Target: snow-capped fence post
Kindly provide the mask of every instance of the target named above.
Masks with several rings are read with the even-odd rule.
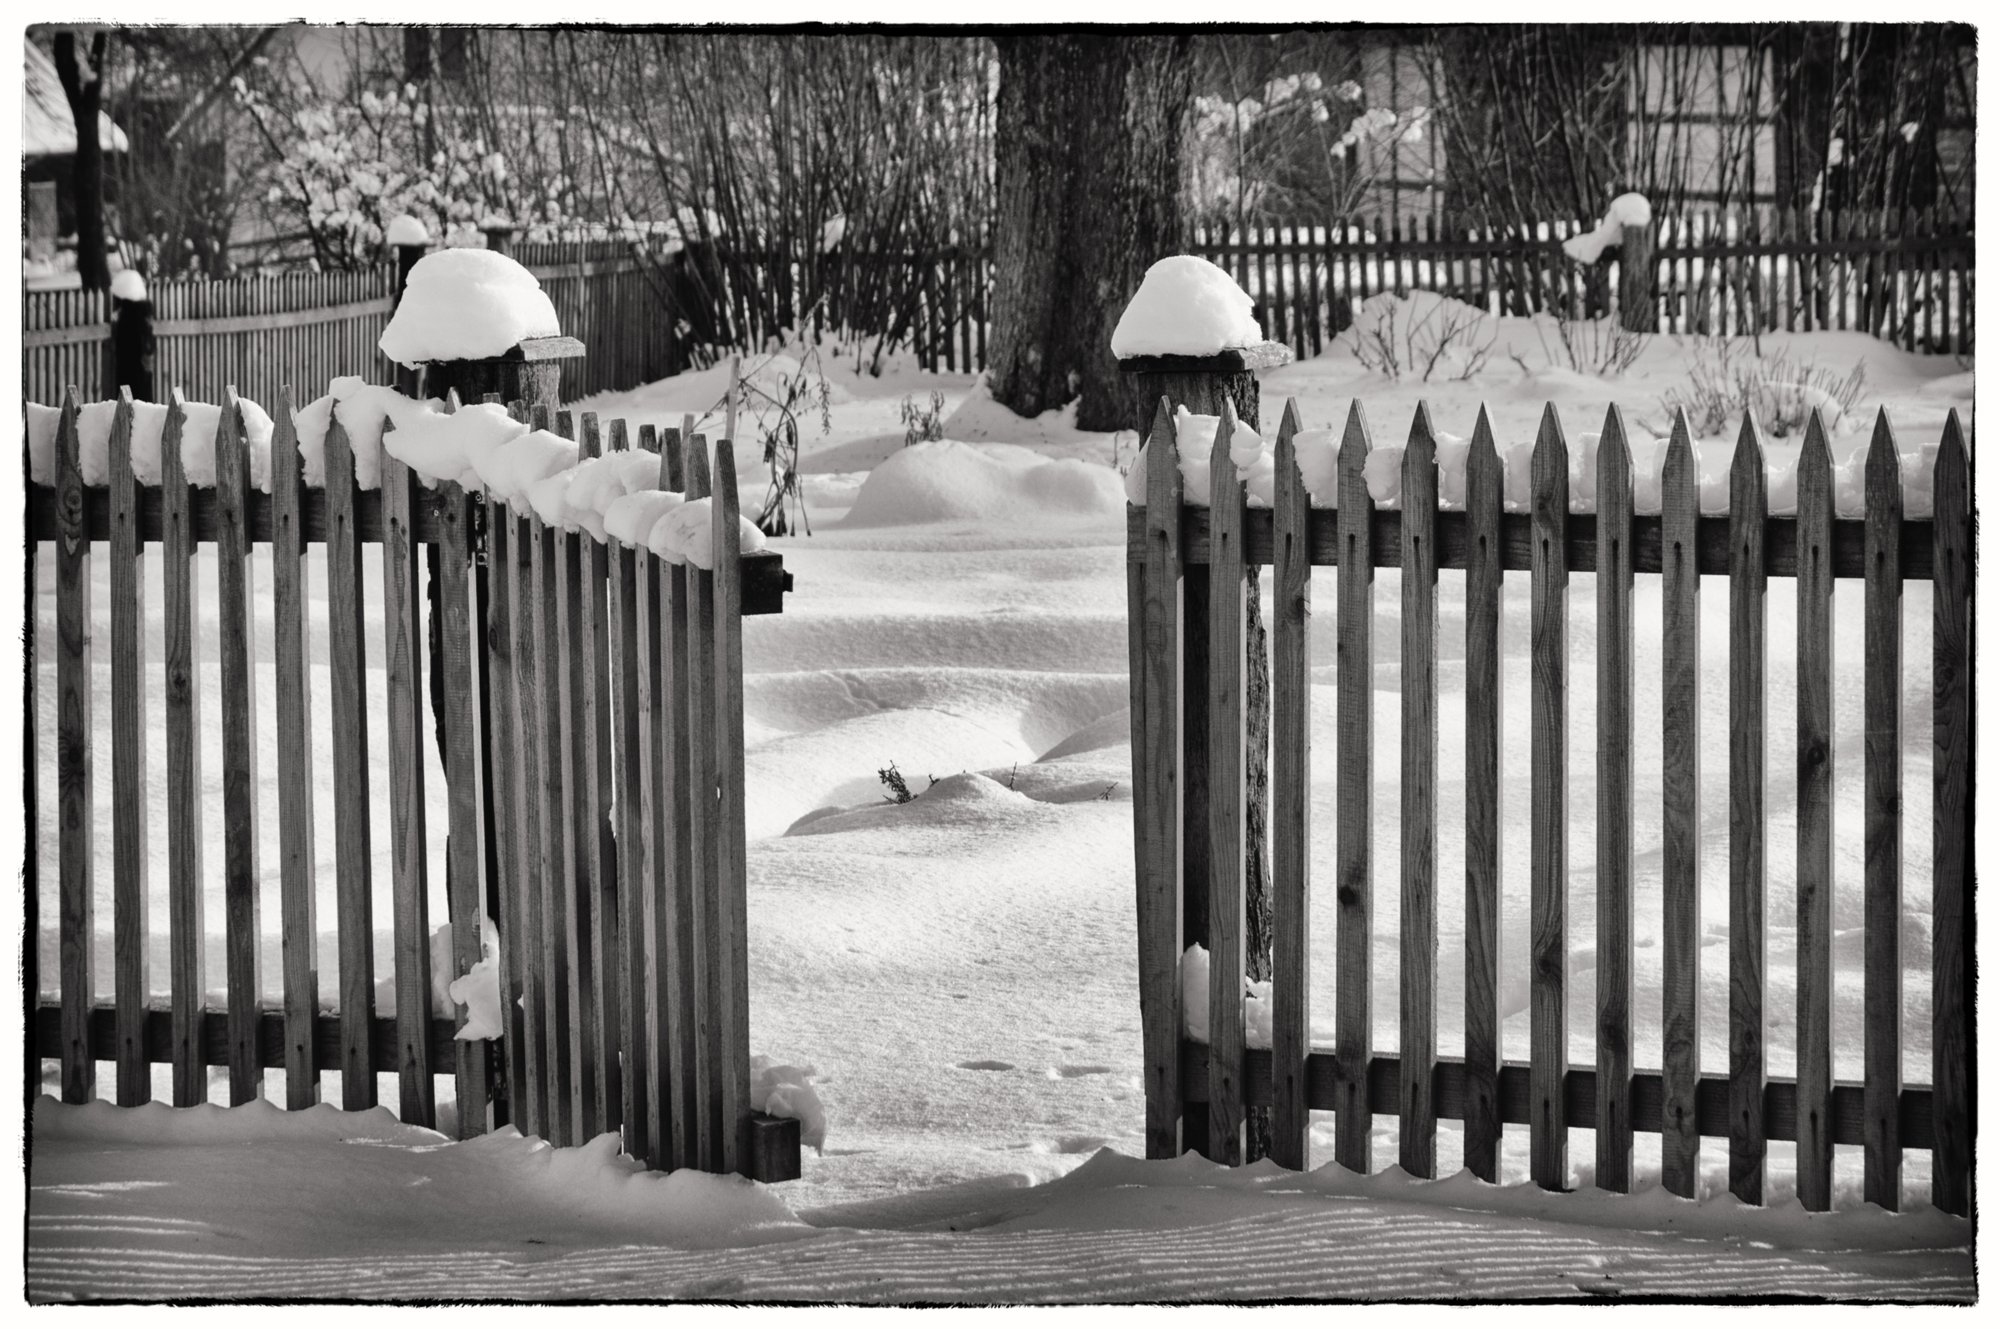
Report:
[[[1620,325],[1624,330],[1637,333],[1657,333],[1659,323],[1656,287],[1654,225],[1650,221],[1642,225],[1625,225],[1621,230],[1618,297]]]
[[[488,250],[503,255],[510,255],[512,248],[512,243],[516,228],[509,223],[489,217],[480,227]]]

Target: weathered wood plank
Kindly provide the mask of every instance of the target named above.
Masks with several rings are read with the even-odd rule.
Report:
[[[1428,407],[1420,401],[1403,456],[1401,715],[1400,1049],[1402,1072],[1399,1100],[1399,1164],[1414,1177],[1436,1176],[1436,1114],[1431,1073],[1436,1057],[1438,710],[1437,570],[1434,524],[1438,500],[1436,445]]]
[[[225,1011],[202,1012],[192,1044],[199,1066],[226,1066],[229,1055],[229,1033]],[[149,1063],[164,1064],[174,1060],[177,1040],[171,1011],[149,1006],[146,1010],[142,1045]],[[269,1009],[260,1013],[256,1047],[261,1066],[278,1069],[284,1065],[286,1036],[283,1012]],[[117,1038],[115,1006],[97,1005],[89,1012],[88,1033],[91,1055],[98,1061],[114,1060]],[[41,1056],[58,1057],[61,1043],[59,1005],[41,1005],[35,1011],[29,1034]],[[315,1025],[315,1058],[321,1065],[333,1065],[341,1054],[343,1038],[338,1014],[320,1014]],[[439,1074],[449,1074],[457,1051],[450,1020],[432,1020],[429,1032],[432,1062]],[[376,1016],[377,1028],[368,1043],[378,1051],[375,1070],[386,1073],[396,1070],[394,1020]]]
[[[59,834],[59,981],[62,1017],[61,1077],[63,1102],[87,1103],[95,1094],[95,1064],[89,1054],[87,1022],[93,1001],[94,855],[96,846],[91,741],[92,684],[90,663],[91,593],[90,545],[82,524],[82,478],[76,388],[66,395],[58,428],[56,470],[60,532],[56,552],[57,626],[57,811]]]
[[[442,724],[447,800],[446,879],[453,979],[465,977],[482,960],[485,876],[481,862],[481,738],[478,725],[478,691],[473,659],[475,615],[472,599],[472,499],[454,484],[445,488],[439,556],[439,601],[444,709]],[[467,1139],[488,1130],[490,1042],[479,1039],[467,1041],[456,1061],[457,1137]],[[468,1013],[464,1003],[455,1004],[454,1028],[463,1029]]]
[[[1147,820],[1142,830],[1137,899],[1140,997],[1145,1064],[1147,1158],[1172,1158],[1180,1155],[1180,1042],[1182,1030],[1179,970],[1182,942],[1180,884],[1180,564],[1178,548],[1182,484],[1171,406],[1163,396],[1158,407],[1148,443],[1147,506],[1143,509],[1144,597],[1141,702],[1134,719],[1145,728],[1134,740],[1149,757],[1144,767],[1134,767],[1135,789],[1141,789]]]
[[[1932,1164],[1932,1203],[1946,1212],[1965,1215],[1970,1211],[1973,1123],[1970,1072],[1973,1059],[1971,937],[1973,734],[1973,563],[1972,490],[1967,454],[1957,413],[1953,410],[1944,429],[1934,475],[1933,685],[1934,689],[1932,964],[1932,1081],[1937,1125]]]
[[[744,723],[741,590],[737,575],[740,540],[738,496],[731,438],[726,435],[715,447],[712,552],[713,671],[716,727],[713,814],[718,909],[708,947],[719,1008],[717,1016],[720,1044],[715,1073],[721,1123],[721,1171],[756,1173],[746,1147],[751,1133],[747,875],[743,761]]]
[[[1472,534],[1466,575],[1465,910],[1465,1058],[1467,1099],[1464,1138],[1464,1165],[1483,1180],[1498,1181],[1501,1122],[1499,1111],[1500,1023],[1498,1005],[1499,912],[1500,664],[1500,600],[1502,576],[1498,539],[1502,509],[1502,471],[1486,410],[1480,408],[1466,463],[1466,513]]]
[[[143,1022],[148,993],[148,965],[150,873],[145,829],[148,803],[145,626],[143,546],[136,536],[137,483],[131,464],[133,405],[129,390],[121,389],[108,446],[113,525],[110,544],[111,652],[114,987],[118,1015],[117,1100],[120,1106],[135,1106],[151,1100],[151,1072],[143,1051]]]
[[[374,1022],[373,886],[366,678],[367,615],[363,588],[361,542],[356,528],[354,462],[350,440],[337,418],[330,421],[324,443],[327,526],[328,653],[332,695],[332,750],[335,846],[336,919],[339,942],[339,1009],[346,1018],[341,1023],[342,1108],[350,1112],[376,1106],[376,1050],[371,1044]]]
[[[608,593],[608,552],[604,543],[580,534],[574,544],[578,582],[578,655],[575,672],[582,741],[578,847],[588,900],[588,917],[589,969],[585,984],[594,1038],[589,1044],[590,1097],[595,1103],[595,1115],[587,1115],[591,1134],[618,1129],[623,1097],[618,1054],[622,1016],[618,975],[621,969],[614,837],[611,812],[612,759],[609,698]],[[580,458],[603,455],[596,413],[580,414]]]
[[[696,1044],[692,1060],[694,1099],[690,1139],[690,1164],[707,1171],[721,1171],[722,1147],[716,1072],[720,1062],[721,1033],[713,961],[707,942],[717,925],[719,868],[713,818],[713,792],[716,786],[714,677],[708,665],[714,654],[713,574],[686,567],[687,667],[681,674],[685,694],[688,740],[687,782],[683,801],[688,819],[684,829],[689,840],[690,908],[683,916],[688,943],[684,955],[692,985],[691,1018]],[[688,432],[682,438],[685,490],[690,501],[711,496],[706,437]]]
[[[651,949],[646,917],[652,864],[645,850],[645,822],[650,805],[644,797],[642,770],[644,764],[639,694],[646,685],[652,649],[636,640],[639,627],[638,555],[629,546],[607,545],[610,609],[608,621],[610,659],[618,663],[609,682],[615,752],[617,828],[616,891],[620,945],[617,973],[621,1019],[618,1048],[621,1056],[621,1123],[626,1155],[639,1160],[651,1158],[650,1135],[653,1039],[648,1035],[650,1004],[645,998],[646,968]],[[629,450],[625,420],[610,421],[607,444],[613,453]]]
[[[185,416],[180,393],[172,394],[162,440],[163,541],[162,560],[167,803],[169,956],[172,1023],[173,1105],[188,1106],[207,1101],[206,1071],[201,1059],[200,1034],[205,1002],[205,931],[199,681],[196,636],[198,583],[193,567],[196,545],[188,511],[188,494],[181,445]]]
[[[281,949],[286,1030],[286,1101],[292,1110],[313,1106],[319,1099],[319,1066],[314,1055],[314,1029],[318,1011],[316,861],[312,795],[311,711],[305,546],[299,537],[298,506],[304,484],[288,386],[281,392],[270,451],[273,518],[272,566],[281,895]]]
[[[254,729],[254,675],[251,637],[252,549],[244,520],[244,504],[250,488],[249,450],[234,389],[228,391],[216,430],[215,453],[218,506],[218,651],[221,667],[223,834],[226,974],[232,1052],[230,1064],[232,1106],[260,1097],[264,1070],[255,1053],[261,983],[261,906],[256,797],[258,744]]]
[[[1232,403],[1223,402],[1211,453],[1211,536],[1215,553],[1211,567],[1207,671],[1209,876],[1208,905],[1210,1091],[1208,1133],[1203,1153],[1214,1161],[1233,1166],[1243,1162],[1245,1116],[1240,1093],[1240,1071],[1244,1047],[1245,847],[1244,780],[1245,768],[1244,567],[1240,537],[1245,496],[1230,450],[1237,422]]]
[[[1631,1119],[1633,972],[1633,786],[1635,777],[1633,624],[1630,531],[1633,497],[1630,455],[1621,412],[1614,404],[1608,411],[1596,452],[1599,567],[1596,574],[1598,693],[1597,728],[1597,1010],[1596,1035],[1598,1078],[1595,1185],[1621,1193],[1631,1189],[1633,1141]]]
[[[1864,1090],[1867,1112],[1864,1146],[1864,1199],[1893,1211],[1900,1207],[1901,1149],[1896,1109],[1902,1082],[1902,954],[1900,933],[1902,877],[1901,750],[1902,577],[1898,557],[1902,504],[1900,465],[1886,413],[1879,412],[1867,455],[1865,476],[1868,567],[1864,592]]]
[[[1372,819],[1374,562],[1368,555],[1369,530],[1374,514],[1363,470],[1371,443],[1359,400],[1350,407],[1338,456],[1338,495],[1341,538],[1337,596],[1336,695],[1337,846],[1336,1021],[1337,1066],[1342,1076],[1336,1107],[1336,1161],[1349,1170],[1372,1172],[1370,1141],[1372,1117],[1366,1094],[1365,1069],[1372,1050]]]
[[[489,778],[482,791],[482,815],[489,829],[487,844],[492,857],[495,922],[500,934],[498,977],[506,1023],[502,1048],[508,1121],[527,1135],[538,1132],[539,1052],[530,1041],[531,1014],[527,1008],[525,962],[533,931],[523,911],[524,887],[518,841],[513,821],[517,782],[525,775],[518,756],[520,726],[514,672],[513,591],[516,534],[514,520],[506,504],[489,497],[484,505],[486,556],[482,570],[488,579],[484,622],[480,625],[487,685],[487,714],[484,729],[488,759],[482,769]]]
[[[667,1036],[674,1041],[674,1053],[667,1059],[674,1126],[672,1141],[678,1166],[698,1166],[700,1103],[696,1071],[703,1058],[698,1008],[699,985],[694,831],[691,795],[693,744],[688,699],[694,658],[690,638],[689,570],[683,565],[655,564],[656,577],[661,579],[666,643],[662,661],[663,765],[660,798],[669,838],[661,864],[667,874],[661,898],[672,897],[670,949],[663,960],[671,974],[667,986],[670,1014]],[[668,430],[662,446],[662,464],[670,491],[685,492],[689,485],[687,439],[692,437],[690,416],[680,430]]]
[[[1832,904],[1834,888],[1832,848],[1832,579],[1828,547],[1834,507],[1831,459],[1820,413],[1812,412],[1798,468],[1797,691],[1797,861],[1796,886],[1797,1092],[1800,1118],[1797,1152],[1797,1195],[1806,1210],[1825,1211],[1831,1209],[1833,1152],[1828,1118],[1832,1088]]]
[[[1310,1167],[1310,1117],[1306,1099],[1305,1065],[1310,1046],[1310,932],[1311,686],[1310,663],[1311,567],[1306,558],[1305,535],[1311,499],[1298,468],[1293,440],[1301,425],[1295,401],[1286,400],[1275,448],[1274,533],[1274,591],[1272,621],[1272,820],[1271,824],[1273,976],[1273,1097],[1271,1157],[1282,1166],[1300,1171]]]
[[[580,1018],[575,972],[576,878],[572,831],[571,775],[568,738],[571,725],[565,681],[567,644],[564,605],[566,578],[562,531],[534,519],[537,595],[535,625],[538,637],[541,691],[540,742],[543,776],[540,802],[544,947],[543,978],[547,988],[552,1141],[565,1144],[581,1143],[584,1139],[580,1106]]]
[[[1731,1128],[1730,1135],[1730,1184],[1732,1193],[1747,1203],[1762,1204],[1766,1148],[1763,1111],[1766,1070],[1764,1041],[1766,845],[1766,584],[1761,527],[1766,508],[1766,474],[1762,449],[1753,422],[1745,415],[1731,467],[1730,504],[1735,534],[1730,582],[1729,693],[1730,727],[1730,919],[1729,923]]]
[[[1700,1148],[1696,1096],[1700,1081],[1699,958],[1701,944],[1700,681],[1700,584],[1695,545],[1699,495],[1692,445],[1684,413],[1677,410],[1663,472],[1662,501],[1664,549],[1662,659],[1662,739],[1663,1052],[1662,1185],[1673,1194],[1692,1198],[1698,1181]]]
[[[384,449],[381,475],[386,531],[382,562],[391,785],[390,817],[400,1118],[426,1126],[435,1125],[435,1096],[426,1030],[430,1017],[431,988],[421,696],[423,626],[417,543],[408,522],[414,502],[415,475]]]
[[[1545,408],[1532,456],[1532,504],[1536,535],[1531,576],[1531,850],[1530,1026],[1531,1052],[1530,1172],[1535,1183],[1550,1190],[1568,1188],[1567,1128],[1561,1079],[1567,1066],[1567,715],[1567,569],[1563,555],[1569,489],[1567,453],[1559,421],[1552,405]]]
[[[548,720],[550,714],[546,616],[552,612],[543,595],[547,573],[546,536],[538,517],[514,518],[514,572],[512,614],[520,776],[514,790],[516,855],[522,869],[520,906],[524,930],[524,992],[529,1045],[537,1051],[539,1076],[531,1086],[536,1131],[553,1142],[567,1130],[562,1106],[567,1100],[567,1024],[558,1020],[559,950],[552,899],[559,873],[560,846],[551,839],[556,827],[551,784],[559,779],[559,765]]]

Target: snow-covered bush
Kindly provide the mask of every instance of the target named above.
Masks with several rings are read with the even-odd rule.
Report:
[[[1471,305],[1426,291],[1417,291],[1405,296],[1384,293],[1371,297],[1358,308],[1349,334],[1351,350],[1364,366],[1392,380],[1433,381],[1467,380],[1478,374],[1487,364],[1499,330],[1496,321]]]
[[[928,406],[918,406],[913,397],[906,395],[899,407],[899,418],[905,429],[905,447],[921,442],[939,441],[943,438],[943,411],[945,399],[941,392],[933,390],[929,395]]]
[[[1820,412],[1824,426],[1837,434],[1857,402],[1865,383],[1865,362],[1859,359],[1845,376],[1810,362],[1797,362],[1783,349],[1767,357],[1759,354],[1757,345],[1718,334],[1684,341],[1689,373],[1687,384],[1669,389],[1660,400],[1669,419],[1677,409],[1686,411],[1691,430],[1697,438],[1727,435],[1747,413],[1767,438],[1784,438],[1801,435],[1814,409]]]

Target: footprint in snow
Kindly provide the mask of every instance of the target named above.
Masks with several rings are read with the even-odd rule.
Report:
[[[1013,1064],[1003,1060],[985,1059],[980,1059],[957,1063],[958,1068],[967,1070],[988,1071],[1008,1071],[1016,1068]]]
[[[1074,1064],[1052,1067],[1047,1071],[1047,1079],[1068,1079],[1110,1073],[1113,1068],[1108,1066],[1092,1064]]]

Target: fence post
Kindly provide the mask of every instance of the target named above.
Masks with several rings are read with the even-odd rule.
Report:
[[[112,326],[110,342],[113,371],[111,387],[114,393],[118,387],[129,388],[135,401],[154,401],[156,396],[154,372],[156,344],[153,323],[153,306],[141,282],[135,299],[120,299],[114,292]]]
[[[404,232],[414,237],[407,242],[395,243],[397,269],[392,298],[392,308],[400,305],[411,271],[419,260],[426,256],[428,241],[419,225],[415,232]],[[399,365],[396,370],[396,385],[399,392],[412,397],[417,396],[420,370]],[[392,233],[397,228],[392,224]]]
[[[1183,838],[1183,932],[1178,946],[1208,945],[1209,803],[1207,760],[1208,635],[1210,582],[1208,565],[1187,564],[1182,571],[1183,771],[1181,834]],[[1266,846],[1270,696],[1268,651],[1257,586],[1253,580],[1244,596],[1246,660],[1244,835],[1246,927],[1244,954],[1247,977],[1270,978],[1271,909]],[[1259,424],[1257,372],[1291,362],[1291,349],[1272,341],[1204,357],[1142,356],[1121,359],[1121,370],[1134,376],[1139,401],[1150,403],[1165,401],[1192,414],[1222,415],[1225,404],[1252,430]],[[1268,1153],[1269,1109],[1258,1108],[1249,1113],[1245,1162]],[[1209,1137],[1206,1103],[1183,1104],[1183,1140],[1203,1144]],[[1143,415],[1136,425],[1143,436],[1152,421]],[[1257,577],[1255,565],[1246,565],[1246,577]]]
[[[1658,313],[1655,285],[1654,236],[1653,223],[1639,226],[1626,226],[1622,229],[1619,288],[1619,325],[1626,331],[1648,333],[1658,332]]]
[[[479,227],[485,237],[487,249],[500,255],[510,255],[515,228],[509,223],[496,219],[488,219]]]

